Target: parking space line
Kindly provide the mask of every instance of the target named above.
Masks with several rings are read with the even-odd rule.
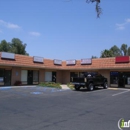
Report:
[[[107,89],[114,90],[118,90],[118,88],[109,88]]]
[[[126,90],[128,91],[119,92],[121,93],[114,94],[111,96],[116,96],[122,94],[129,92],[130,92],[130,90]]]
[[[107,88],[110,90],[130,90],[129,88]]]

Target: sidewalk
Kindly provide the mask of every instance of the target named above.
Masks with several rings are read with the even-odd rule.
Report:
[[[5,88],[3,89],[8,88],[20,88],[33,87],[37,87],[37,85],[28,85],[24,86],[1,86],[0,89]],[[59,86],[63,87],[62,88],[62,89],[67,90],[71,89],[66,85],[64,84]]]
[[[62,89],[67,90],[71,89],[67,86],[68,85],[63,84],[59,86],[63,87],[62,88]]]

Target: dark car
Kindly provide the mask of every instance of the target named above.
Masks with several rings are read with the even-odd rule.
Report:
[[[96,87],[101,86],[105,89],[109,88],[108,87],[107,82],[107,78],[106,78],[100,74],[96,73],[98,74],[86,73],[81,77],[72,77],[71,81],[72,79],[72,83],[74,86],[75,90],[80,90],[81,87],[86,88],[91,91],[95,89]]]

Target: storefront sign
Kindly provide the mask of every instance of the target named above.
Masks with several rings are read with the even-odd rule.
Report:
[[[76,60],[67,60],[66,63],[66,65],[75,65],[76,64]]]
[[[34,56],[33,59],[34,62],[43,63],[43,57],[40,57]]]
[[[88,59],[81,59],[81,65],[88,65],[92,64],[92,59],[90,58],[86,58]]]
[[[15,54],[14,53],[2,52],[1,54],[1,58],[8,59],[15,59]]]
[[[62,65],[62,60],[60,60],[54,59],[54,64],[57,65]]]
[[[129,61],[129,56],[118,56],[120,57],[116,57],[115,60],[116,63],[128,63]]]

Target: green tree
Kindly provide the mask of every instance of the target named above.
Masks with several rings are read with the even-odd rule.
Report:
[[[128,56],[130,56],[130,47],[128,47]]]
[[[122,44],[121,46],[121,50],[124,56],[128,55],[128,45],[126,44]]]
[[[113,57],[112,51],[110,50],[105,49],[105,50],[101,52],[101,56],[100,57],[102,58]]]
[[[2,40],[0,44],[0,51],[3,52],[1,51],[6,52],[11,52],[16,54],[29,55],[26,51],[25,49],[26,49],[27,44],[23,44],[21,40],[17,38],[13,38],[11,42],[10,43],[5,40]]]
[[[114,46],[110,48],[111,53],[112,51],[112,56],[114,57],[119,56],[123,55],[122,54],[121,50],[115,45]]]
[[[10,46],[9,42],[8,44],[6,40],[2,40],[0,44],[0,51],[3,52],[1,51],[5,52],[9,52],[10,50]]]
[[[99,58],[96,56],[92,56],[92,60],[93,59]]]
[[[16,54],[29,55],[26,51],[25,49],[26,49],[27,44],[23,44],[21,40],[17,38],[13,38],[10,44],[11,46],[11,52],[15,53]]]

